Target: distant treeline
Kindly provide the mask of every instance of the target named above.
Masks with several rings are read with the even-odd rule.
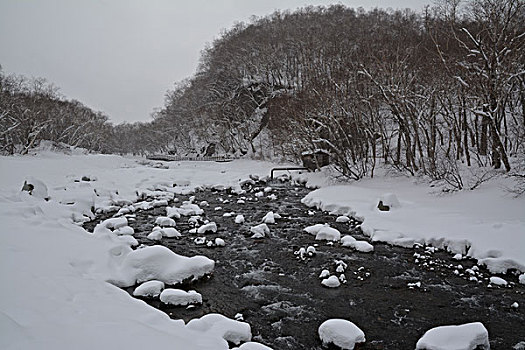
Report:
[[[143,153],[152,152],[168,152],[181,154],[200,151],[213,143],[218,152],[298,160],[303,151],[325,150],[343,175],[356,179],[373,174],[374,167],[381,161],[413,174],[420,173],[437,179],[453,175],[460,164],[510,170],[512,166],[511,158],[525,154],[525,3],[520,0],[443,0],[419,14],[409,10],[354,9],[339,5],[327,7],[308,7],[292,12],[276,12],[271,15],[235,25],[203,50],[198,70],[192,78],[178,83],[167,93],[164,106],[150,123],[120,125],[112,128],[117,141],[110,151]]]

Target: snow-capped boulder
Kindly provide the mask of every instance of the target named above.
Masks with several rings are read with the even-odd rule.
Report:
[[[94,229],[94,233],[101,233],[108,232],[108,230],[115,230],[125,226],[128,226],[128,221],[126,217],[122,216],[122,217],[109,218],[96,225]]]
[[[521,284],[525,284],[525,272],[523,275],[522,273],[519,277],[519,283]]]
[[[265,223],[255,226],[251,227],[250,230],[253,234],[252,238],[262,238],[266,236],[266,235],[270,233],[270,231],[268,227]]]
[[[350,221],[350,218],[347,216],[338,216],[335,221],[338,223],[346,223]]]
[[[275,224],[275,216],[273,212],[274,211],[270,211],[263,217],[262,222],[268,224]]]
[[[240,224],[244,223],[245,219],[243,215],[240,214],[235,217],[235,222],[236,224]]]
[[[215,246],[221,247],[225,246],[225,241],[221,238],[218,237],[214,239]]]
[[[255,342],[245,342],[247,343],[243,343],[240,347],[236,347],[231,350],[273,350],[273,349],[269,347],[259,343]]]
[[[237,345],[243,342],[251,341],[251,326],[247,323],[233,320],[219,314],[212,314],[214,313],[205,315],[198,319],[193,319],[188,322],[186,326],[189,329],[199,331],[210,335],[217,336]]]
[[[170,218],[179,219],[180,219],[181,215],[179,211],[179,208],[173,207],[166,207],[166,216]]]
[[[165,216],[161,216],[156,218],[155,224],[160,226],[163,227],[171,227],[176,226],[176,225],[175,221],[171,218]]]
[[[176,229],[172,227],[167,227],[165,228],[161,228],[160,230],[162,234],[163,237],[171,238],[176,237],[181,237],[181,233]]]
[[[329,270],[325,269],[323,269],[320,274],[319,277],[319,278],[324,279],[330,276],[330,274]]]
[[[304,231],[310,234],[315,235],[324,227],[326,227],[329,225],[325,224],[314,224],[316,225],[309,226],[304,229]]]
[[[139,243],[133,236],[129,235],[121,235],[116,237],[116,239],[120,242],[122,242],[130,246],[130,247],[134,247],[139,245]]]
[[[202,215],[205,212],[198,205],[191,203],[189,203],[185,202],[184,204],[180,206],[179,211],[180,214],[184,216]]]
[[[341,283],[337,276],[331,276],[327,278],[322,280],[321,283],[324,286],[330,288],[335,288],[339,287]]]
[[[160,300],[165,304],[175,305],[180,306],[186,306],[192,304],[198,304],[202,303],[202,298],[201,294],[193,290],[187,292],[183,290],[177,289],[168,288],[163,290],[160,295]]]
[[[133,295],[133,296],[140,297],[156,297],[160,295],[165,286],[165,284],[161,281],[151,280],[153,281],[148,281],[143,283],[134,290]]]
[[[341,237],[339,230],[326,226],[327,227],[322,227],[317,233],[315,239],[318,240],[339,241]]]
[[[215,222],[211,222],[210,223],[200,226],[197,230],[197,232],[198,234],[211,233],[209,232],[213,233],[217,232],[217,226]]]
[[[507,286],[508,282],[504,279],[499,277],[493,276],[491,277],[490,278],[490,283],[494,285],[503,286]]]
[[[147,237],[148,239],[153,240],[160,241],[162,238],[163,237],[162,230],[155,230],[148,234]]]
[[[346,235],[341,238],[341,242],[342,246],[347,247],[353,247],[356,240],[353,236],[349,235]]]
[[[462,350],[485,349],[490,349],[488,334],[488,332],[482,323],[477,322],[460,325],[441,326],[431,329],[424,334],[422,338],[420,338],[416,345],[416,350],[440,350],[444,349],[451,350]]]
[[[120,278],[111,278],[112,283],[120,287],[127,287],[142,282],[152,280],[158,280],[170,285],[176,285],[188,279],[196,280],[201,277],[212,272],[214,267],[214,261],[204,256],[198,256],[188,257],[176,254],[166,247],[157,245],[142,248],[129,252],[123,259],[120,269]]]
[[[123,226],[121,227],[120,227],[114,231],[113,232],[118,235],[132,235],[135,233],[133,228],[129,226]]]
[[[362,343],[366,341],[364,332],[352,322],[342,319],[331,319],[322,323],[318,330],[319,336],[323,344],[327,345],[331,343],[342,349],[354,349],[356,343]]]

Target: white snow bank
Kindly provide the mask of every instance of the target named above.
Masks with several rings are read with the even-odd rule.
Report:
[[[353,323],[347,320],[341,319],[329,319],[321,324],[318,330],[318,333],[321,340],[325,345],[332,343],[342,349],[354,349],[356,343],[362,343],[366,341],[364,332]]]
[[[133,294],[134,296],[145,297],[156,297],[160,295],[165,286],[165,284],[161,281],[151,280],[153,281],[148,281],[143,283],[134,290]]]
[[[186,306],[192,304],[198,304],[202,303],[202,298],[201,294],[193,290],[187,292],[183,290],[177,289],[168,288],[163,290],[160,295],[160,299],[163,303],[168,304],[179,306]]]
[[[330,212],[335,215],[342,215],[358,217],[364,219],[362,226],[364,233],[370,236],[372,241],[381,241],[410,248],[414,243],[425,243],[447,249],[454,254],[459,253],[475,258],[495,273],[503,273],[512,268],[525,272],[525,253],[523,249],[525,245],[525,197],[513,198],[501,190],[502,184],[497,182],[485,184],[474,191],[463,191],[455,193],[438,195],[430,193],[431,189],[423,184],[416,184],[406,178],[391,178],[378,176],[373,179],[364,179],[351,185],[328,186],[309,193],[302,201],[306,205]],[[395,210],[381,211],[376,207],[380,198],[389,203]],[[395,188],[395,194],[390,193]]]
[[[169,249],[163,246],[150,246],[132,251],[126,254],[118,271],[110,280],[110,282],[120,287],[127,287],[142,282],[150,280],[159,280],[170,285],[176,285],[188,279],[195,280],[203,276],[212,272],[214,267],[214,261],[202,256],[187,257],[176,254]]]
[[[229,345],[222,337],[189,329],[180,321],[173,321],[165,314],[130,296],[125,291],[105,282],[119,273],[123,261],[129,251],[129,244],[122,241],[134,238],[130,236],[117,237],[109,231],[116,229],[107,227],[100,234],[92,235],[73,223],[93,218],[92,208],[98,211],[115,211],[150,194],[161,199],[173,198],[173,193],[188,194],[196,187],[212,182],[235,186],[250,173],[265,175],[278,164],[241,160],[228,163],[204,162],[169,162],[169,169],[156,169],[141,160],[105,155],[66,155],[47,152],[32,156],[0,157],[0,216],[2,239],[0,246],[0,279],[2,283],[2,297],[0,301],[0,348],[35,349],[71,349],[150,348],[152,344],[164,348],[172,348],[175,343],[181,349],[227,350]],[[48,188],[49,201],[20,192],[25,178],[34,175]],[[153,203],[143,201],[132,208],[151,209]],[[86,174],[98,180],[74,182]]]
[[[247,323],[233,320],[219,314],[208,314],[198,319],[193,319],[188,322],[187,327],[188,329],[195,330],[221,337],[226,340],[237,345],[243,342],[251,341],[251,326]]]
[[[477,322],[454,326],[444,326],[433,328],[426,332],[416,345],[416,350],[471,350],[476,349],[479,347],[483,349],[490,349],[488,334],[488,332],[482,323]]]

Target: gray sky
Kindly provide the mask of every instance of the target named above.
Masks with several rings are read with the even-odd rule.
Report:
[[[200,52],[204,46],[218,36],[221,30],[229,28],[235,22],[248,20],[251,15],[260,16],[271,13],[276,9],[293,9],[307,5],[325,5],[333,3],[341,3],[351,7],[363,7],[367,9],[375,7],[410,8],[420,10],[432,0],[344,0],[340,1],[316,0],[141,0],[0,0],[0,64],[5,72],[45,78],[59,87],[62,94],[71,99],[76,99],[96,110],[106,113],[114,123],[150,120],[150,113],[163,105],[164,94],[174,83],[192,75],[197,67]]]

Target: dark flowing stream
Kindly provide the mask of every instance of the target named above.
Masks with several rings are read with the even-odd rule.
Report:
[[[135,238],[143,245],[163,244],[179,255],[204,255],[216,261],[214,274],[190,285],[176,286],[182,289],[193,289],[202,294],[203,304],[188,308],[162,304],[158,299],[143,299],[150,305],[167,313],[171,318],[189,320],[210,313],[219,313],[231,318],[240,313],[251,326],[253,339],[275,349],[323,349],[317,331],[320,324],[329,318],[343,318],[353,322],[365,332],[367,342],[358,349],[414,349],[417,341],[426,331],[433,327],[479,321],[488,329],[491,349],[510,349],[522,341],[525,346],[525,286],[518,283],[516,274],[499,275],[511,283],[505,287],[489,286],[488,278],[492,275],[482,267],[468,274],[466,270],[476,265],[474,260],[455,260],[446,251],[423,247],[410,249],[375,243],[372,253],[360,253],[337,243],[328,244],[303,231],[305,227],[319,223],[327,223],[341,231],[342,235],[350,234],[360,240],[366,240],[356,220],[346,223],[336,223],[334,216],[304,206],[300,201],[310,190],[299,185],[281,181],[266,184],[257,182],[243,195],[232,194],[227,191],[206,190],[195,193],[195,202],[208,201],[201,218],[216,222],[218,229],[217,233],[205,235],[210,240],[220,236],[227,244],[223,247],[209,247],[194,243],[197,234],[190,234],[191,225],[186,216],[177,221],[177,228],[182,234],[181,238],[163,238],[159,243],[146,238],[153,228],[156,217],[166,215],[164,207],[135,212],[137,218],[129,223],[135,230]],[[348,265],[345,272],[347,283],[333,289],[321,286],[319,275],[324,268],[335,272],[335,260],[342,260]],[[272,230],[267,238],[251,239],[250,227],[260,224],[262,218],[271,210],[283,217],[268,227]],[[293,252],[316,244],[317,255],[303,259]],[[271,186],[277,199],[253,196],[267,186]],[[234,216],[224,218],[223,213],[244,214],[245,224],[234,224]],[[99,221],[109,216],[105,215],[83,226],[90,232]],[[244,204],[236,203],[240,197],[247,197]],[[137,286],[126,288],[130,295]],[[421,281],[420,287],[408,285]],[[177,196],[182,202],[189,196]],[[518,308],[510,307],[515,301],[519,304]],[[474,276],[479,282],[468,280]]]

